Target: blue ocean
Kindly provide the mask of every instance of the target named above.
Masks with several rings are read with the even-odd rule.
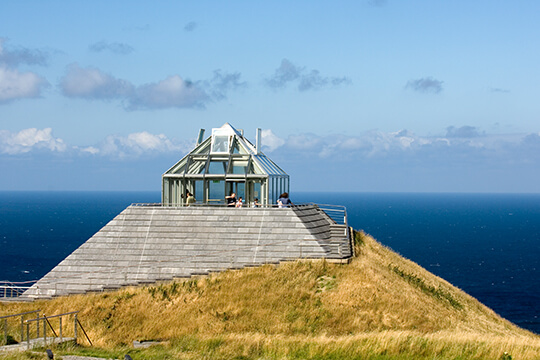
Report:
[[[380,242],[462,289],[517,325],[540,334],[540,194],[411,194],[389,193],[296,193],[291,197],[294,202],[346,205],[350,226],[370,234]],[[0,279],[19,282],[39,279],[131,203],[160,202],[160,192],[0,192]]]

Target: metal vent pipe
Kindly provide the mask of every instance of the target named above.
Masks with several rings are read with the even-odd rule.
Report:
[[[260,154],[261,150],[262,131],[261,128],[257,128],[256,137],[256,151],[257,155]]]
[[[205,131],[205,129],[201,129],[200,128],[199,133],[196,146],[197,146],[201,143],[202,143]]]

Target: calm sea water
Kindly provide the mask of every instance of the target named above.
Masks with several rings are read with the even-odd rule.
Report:
[[[522,327],[540,334],[540,195],[494,194],[398,194],[344,193],[298,193],[291,197],[293,201],[346,205],[350,225],[373,235],[376,239],[472,295],[504,317]],[[0,192],[0,280],[23,281],[38,279],[89,238],[128,205],[137,202],[160,202],[160,193],[153,192]]]

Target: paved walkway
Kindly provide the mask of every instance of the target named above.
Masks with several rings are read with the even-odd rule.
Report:
[[[21,343],[10,345],[0,346],[0,353],[8,352],[13,351],[24,351],[38,347],[45,347],[53,343],[57,344],[69,342],[73,342],[75,338],[63,337],[62,341],[58,338],[47,337],[46,340],[42,338],[31,339],[29,344],[25,341]]]
[[[80,356],[72,355],[63,355],[62,358],[64,360],[115,360],[111,358],[109,358],[109,359],[93,357]]]

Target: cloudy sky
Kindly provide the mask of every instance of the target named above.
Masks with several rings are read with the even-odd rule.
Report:
[[[263,128],[263,150],[291,175],[292,191],[429,192],[540,192],[540,1],[461,1],[401,0],[229,2],[183,1],[20,1],[3,2],[0,20],[0,190],[160,190],[160,175],[193,147],[199,128],[211,129],[229,122],[254,141],[256,128]]]

